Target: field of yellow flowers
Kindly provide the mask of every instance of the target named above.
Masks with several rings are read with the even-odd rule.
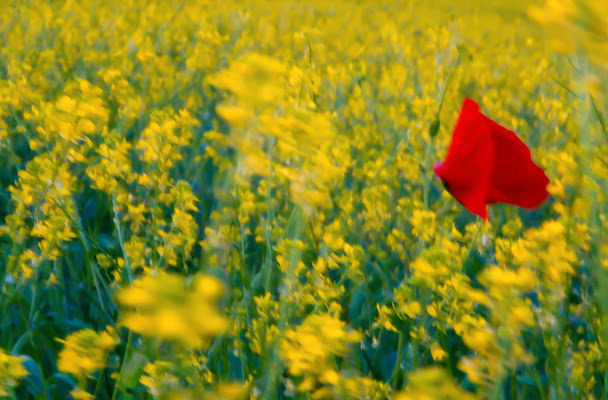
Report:
[[[482,399],[599,399],[608,397],[608,125],[608,9],[598,0],[423,0],[199,1],[139,0],[1,0],[0,23],[0,397],[15,399],[393,399],[397,400]],[[475,99],[487,116],[517,133],[549,178],[550,198],[533,211],[503,204],[490,205],[486,223],[455,200],[433,173],[433,166],[444,158],[464,98]]]

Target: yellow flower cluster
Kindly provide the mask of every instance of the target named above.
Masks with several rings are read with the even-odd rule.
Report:
[[[67,373],[76,377],[78,382],[76,388],[70,393],[73,398],[78,399],[92,399],[95,397],[86,391],[86,377],[92,377],[93,373],[104,369],[107,365],[107,361],[108,355],[119,342],[118,336],[112,327],[107,327],[105,331],[97,332],[91,329],[83,329],[73,333],[64,339],[56,339],[63,344],[63,348],[59,354],[58,367],[59,371]]]
[[[23,358],[9,355],[5,351],[0,349],[0,396],[4,396],[9,397],[14,389],[22,379],[28,375],[28,371],[23,367]]]
[[[580,45],[589,59],[604,69],[608,68],[606,58],[608,51],[608,11],[601,3],[591,0],[547,0],[545,5],[530,8],[530,16],[547,29],[557,51],[572,55]]]
[[[58,363],[58,367],[61,371],[72,374],[78,377],[85,377],[105,367],[108,352],[114,348],[118,343],[118,339],[113,328],[109,327],[106,330],[99,333],[90,329],[84,329],[76,332],[63,339],[57,340],[65,345],[60,354],[60,358]]]
[[[228,325],[227,321],[216,309],[215,302],[221,297],[223,290],[221,283],[215,278],[208,276],[195,276],[189,283],[180,275],[161,273],[157,275],[147,275],[138,279],[130,286],[125,287],[116,293],[116,297],[120,305],[126,309],[122,318],[122,324],[133,331],[149,336],[180,342],[188,346],[198,348],[207,343],[208,339],[224,331]]]
[[[292,200],[306,209],[310,213],[314,208],[328,203],[327,184],[342,173],[331,150],[336,140],[330,114],[317,111],[315,101],[316,91],[310,76],[296,64],[288,72],[288,67],[275,59],[255,53],[242,55],[241,59],[232,62],[229,67],[210,77],[208,83],[231,94],[229,100],[217,106],[216,111],[220,117],[230,125],[232,142],[239,155],[238,174],[244,177],[256,175],[285,182],[289,185]]]
[[[347,330],[345,323],[336,318],[326,315],[311,315],[301,325],[292,330],[288,330],[285,334],[285,338],[280,347],[281,356],[285,361],[290,375],[301,378],[296,390],[303,392],[315,391],[314,397],[328,397],[326,393],[331,393],[330,389],[316,387],[321,383],[340,388],[341,377],[335,366],[335,357],[343,357],[347,355],[349,344],[358,342],[361,338],[360,333]]]
[[[427,367],[429,368],[419,370],[412,374],[410,378],[410,382],[406,391],[394,395],[392,400],[433,400],[452,399],[473,400],[477,397],[463,390],[453,382],[447,371],[439,367]]]

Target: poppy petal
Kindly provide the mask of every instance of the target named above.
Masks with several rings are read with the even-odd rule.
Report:
[[[481,113],[477,104],[473,100],[465,99],[455,128],[445,161],[436,165],[434,169],[435,173],[442,181],[447,190],[462,204],[473,213],[487,220],[486,206],[498,202],[510,204],[525,208],[536,208],[549,196],[546,187],[549,181],[544,171],[533,162],[529,149],[516,135],[513,131],[503,127]]]
[[[447,183],[451,194],[462,204],[473,213],[485,219],[486,215],[486,200],[493,163],[494,153],[491,133],[477,104],[467,98],[464,103],[457,123],[455,128],[449,150],[444,163],[437,165],[435,171],[438,177]]]
[[[485,116],[491,132],[494,145],[494,164],[490,180],[490,187],[487,200],[488,204],[499,202],[506,203],[529,209],[537,207],[549,196],[546,187],[549,181],[543,170],[533,162],[529,148],[516,136],[514,132],[503,127]]]

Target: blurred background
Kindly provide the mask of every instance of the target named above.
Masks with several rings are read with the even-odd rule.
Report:
[[[598,399],[607,396],[608,245],[606,238],[608,135],[605,120],[608,65],[608,7],[595,0],[476,1],[277,1],[3,0],[0,28],[0,396],[15,399],[557,399]],[[515,132],[530,147],[532,158],[549,175],[551,198],[534,211],[501,204],[492,205],[485,223],[452,198],[433,174],[432,166],[444,159],[464,97],[477,101],[485,115]]]

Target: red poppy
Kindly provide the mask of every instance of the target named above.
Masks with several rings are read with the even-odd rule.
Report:
[[[548,197],[547,186],[549,180],[543,170],[532,161],[529,148],[511,131],[501,126],[482,114],[477,103],[465,98],[445,161],[434,166],[434,172],[442,181],[448,191],[471,212],[487,220],[486,205],[499,202],[510,204],[529,209],[537,207]]]

